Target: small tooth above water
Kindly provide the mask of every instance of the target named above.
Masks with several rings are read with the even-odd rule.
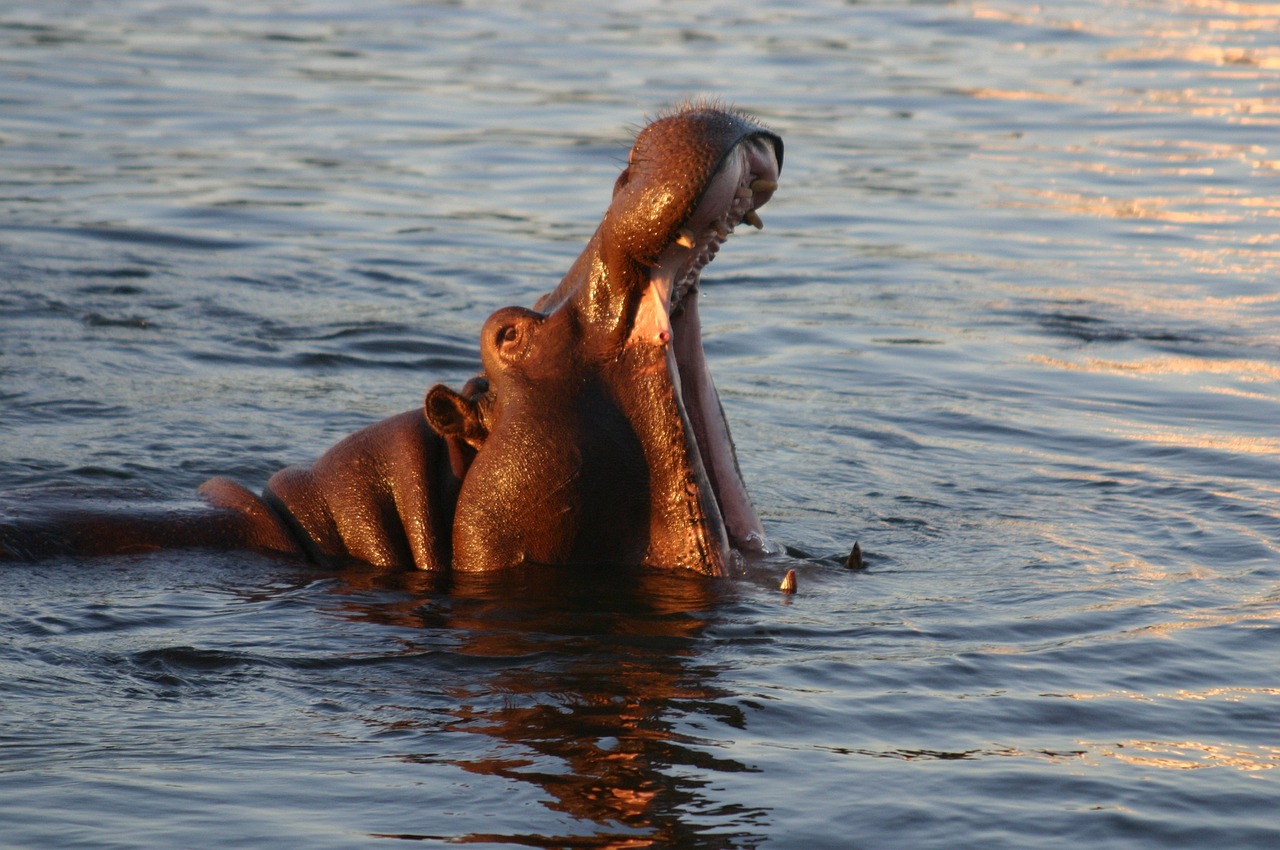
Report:
[[[692,231],[686,228],[681,228],[676,239],[676,244],[689,249],[695,248],[696,238]]]
[[[758,214],[753,210],[749,210],[743,215],[743,220],[757,229],[762,229],[764,225],[762,220]]]
[[[749,199],[753,197],[754,193],[751,188],[744,186],[739,186],[735,194],[737,199]]]
[[[776,190],[778,186],[777,181],[769,180],[760,178],[753,181],[750,185],[752,192],[771,192]]]

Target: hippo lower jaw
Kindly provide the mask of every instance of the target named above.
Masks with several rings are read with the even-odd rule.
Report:
[[[731,548],[741,551],[772,553],[781,549],[767,538],[747,492],[724,413],[706,361],[698,305],[698,285],[702,271],[736,227],[744,221],[758,229],[764,224],[755,210],[769,200],[777,186],[779,164],[772,144],[759,136],[739,143],[728,156],[705,191],[696,210],[652,268],[626,345],[665,347],[665,359],[676,400],[690,423],[689,452],[700,459]]]

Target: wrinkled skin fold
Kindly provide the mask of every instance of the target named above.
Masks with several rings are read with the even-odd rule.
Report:
[[[487,319],[479,340],[484,373],[458,392],[438,384],[429,391],[423,407],[371,425],[338,444],[309,467],[291,467],[272,476],[260,497],[224,477],[201,486],[202,510],[109,511],[83,505],[0,522],[0,557],[32,558],[59,552],[112,553],[184,546],[245,547],[334,565],[349,561],[432,570],[487,571],[527,564],[632,563],[725,575],[743,552],[772,550],[743,482],[730,432],[704,357],[698,303],[699,275],[731,232],[743,222],[761,227],[757,211],[774,193],[782,161],[783,141],[745,115],[708,106],[692,106],[660,118],[640,131],[600,225],[563,280],[532,309],[506,307]]]

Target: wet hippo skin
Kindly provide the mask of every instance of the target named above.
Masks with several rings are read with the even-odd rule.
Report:
[[[480,424],[461,399],[447,404],[448,388],[436,387],[428,398],[428,416],[438,433],[484,432],[488,435],[461,488],[453,530],[455,570],[499,569],[522,563],[628,562],[724,575],[739,551],[771,548],[743,484],[729,431],[703,356],[697,290],[700,272],[732,230],[744,220],[760,224],[756,211],[776,189],[782,141],[743,116],[710,109],[692,109],[661,119],[641,131],[600,227],[559,287],[538,302],[539,312],[507,307],[489,318],[481,335],[482,359],[491,390],[487,424]]]
[[[658,119],[640,131],[599,228],[563,280],[531,309],[500,309],[484,323],[479,344],[484,373],[460,391],[433,386],[422,407],[376,423],[343,440],[308,467],[290,467],[272,476],[260,497],[227,478],[214,478],[200,487],[203,509],[133,511],[83,505],[0,519],[0,558],[35,558],[57,553],[104,554],[188,546],[256,549],[331,565],[351,561],[428,570],[497,570],[521,564],[632,563],[725,575],[741,552],[772,550],[743,483],[729,430],[703,354],[698,303],[699,275],[730,233],[743,222],[761,227],[757,211],[774,193],[782,160],[782,140],[746,115],[709,106],[690,106]]]

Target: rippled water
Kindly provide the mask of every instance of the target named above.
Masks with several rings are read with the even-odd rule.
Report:
[[[398,841],[544,847],[1272,847],[1279,841],[1280,619],[1280,5],[1219,0],[939,3],[346,3],[306,0],[268,4],[48,0],[0,8],[0,488],[148,488],[161,500],[184,499],[212,473],[254,485],[372,420],[416,406],[432,382],[462,382],[475,368],[478,325],[498,306],[530,302],[555,282],[594,228],[637,122],[687,95],[712,95],[754,110],[786,138],[786,167],[763,232],[736,235],[707,274],[708,347],[748,481],[772,535],[818,559],[758,563],[747,580],[712,582],[684,575],[519,575],[442,587],[419,575],[329,574],[249,555],[180,553],[5,568],[0,610],[0,829],[9,847],[385,846]],[[857,538],[869,554],[866,573],[830,565]],[[787,566],[800,570],[800,594],[784,598],[775,587]]]

